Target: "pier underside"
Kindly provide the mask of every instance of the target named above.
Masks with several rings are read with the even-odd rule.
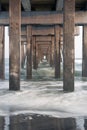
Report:
[[[80,25],[84,27],[83,30],[83,48],[82,75],[83,77],[87,77],[87,52],[87,43],[87,32],[86,34],[87,28],[87,0],[54,0],[1,0],[0,3],[0,34],[1,32],[0,39],[0,78],[3,79],[5,78],[4,63],[4,28],[5,26],[9,26],[9,34],[8,32],[9,38],[9,90],[20,90],[21,68],[23,69],[25,65],[26,67],[26,78],[29,82],[29,80],[33,79],[33,69],[37,70],[40,64],[43,60],[45,56],[45,59],[49,64],[51,68],[54,68],[54,78],[60,80],[61,76],[61,64],[63,64],[62,74],[63,84],[63,90],[67,92],[75,91],[74,90],[74,76],[75,74],[74,69],[75,71],[74,63],[75,59],[74,48],[75,50],[74,43],[74,37],[79,35],[79,27]]]

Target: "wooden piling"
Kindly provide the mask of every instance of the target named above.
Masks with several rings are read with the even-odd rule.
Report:
[[[82,65],[82,77],[87,77],[87,25],[84,25],[83,28],[83,51],[81,52],[83,52]]]
[[[75,12],[75,0],[65,0],[64,3],[64,21],[63,19],[64,23],[64,32],[63,30],[64,34],[64,38],[63,47],[64,45],[63,50],[63,60],[64,58],[63,65],[63,87],[64,91],[74,91],[74,30],[75,22],[74,24]]]
[[[4,57],[5,59],[4,54],[4,26],[0,26],[0,79],[5,79],[5,64]]]
[[[9,49],[10,47],[9,52],[10,50],[9,59],[9,90],[20,90],[20,44],[21,28],[21,0],[9,0],[9,9],[10,25],[9,40],[10,44],[9,42]]]
[[[55,25],[55,41],[54,46],[55,52],[54,50],[55,54],[55,78],[60,78],[60,52],[59,39],[60,33],[60,29],[59,25]]]
[[[28,25],[27,28],[27,79],[32,79],[32,26]]]
[[[32,38],[33,51],[33,69],[37,69],[36,62],[36,37],[34,35]]]

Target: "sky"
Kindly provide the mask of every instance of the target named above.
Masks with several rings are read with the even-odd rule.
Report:
[[[75,36],[75,58],[82,58],[82,33],[83,31],[81,26],[80,29],[80,35],[79,36]]]
[[[82,27],[80,27],[80,35],[79,36],[75,36],[75,58],[82,58]],[[8,27],[5,27],[5,58],[8,58],[9,56],[9,36],[7,35],[9,35],[8,31]]]

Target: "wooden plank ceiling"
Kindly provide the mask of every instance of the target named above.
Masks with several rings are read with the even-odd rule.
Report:
[[[28,11],[32,10],[30,11],[52,11],[59,10],[57,11],[63,10],[63,0],[21,0],[22,2],[22,10]],[[87,10],[87,0],[76,0],[76,10]],[[0,10],[3,11],[8,11],[9,7],[9,0],[0,0]]]

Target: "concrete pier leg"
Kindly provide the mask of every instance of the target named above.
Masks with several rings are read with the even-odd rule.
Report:
[[[74,21],[75,13],[75,0],[65,0],[64,3],[64,39],[63,46],[64,44],[63,51],[63,56],[64,60],[63,69],[64,73],[63,71],[63,84],[64,82],[63,87],[64,91],[70,92],[68,91],[74,91],[74,29],[75,25]]]
[[[27,26],[27,79],[32,79],[32,27],[31,26]]]
[[[9,7],[10,21],[9,20],[10,24],[10,28],[9,37],[9,43],[10,41],[9,45],[10,49],[8,50],[10,51],[9,58],[9,90],[20,90],[20,44],[21,28],[21,0],[9,0]]]
[[[55,78],[60,78],[60,50],[59,41],[60,29],[59,25],[55,25],[55,42],[54,46],[55,50]]]
[[[82,65],[82,77],[87,77],[87,25],[84,25],[83,28],[83,52]]]
[[[4,26],[0,26],[0,79],[5,79],[5,65],[4,62],[5,64],[4,59]]]

